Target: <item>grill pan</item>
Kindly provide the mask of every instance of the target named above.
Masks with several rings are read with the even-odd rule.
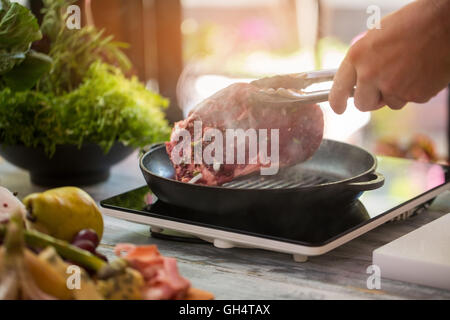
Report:
[[[153,145],[140,159],[140,168],[149,187],[160,200],[169,204],[211,214],[244,214],[255,211],[260,212],[301,211],[312,207],[317,208],[351,204],[365,191],[376,189],[384,185],[384,177],[380,174],[375,172],[377,165],[376,158],[370,153],[358,147],[344,143],[325,139],[312,158],[306,162],[287,168],[281,169],[277,175],[271,176],[262,176],[258,173],[254,175],[236,179],[221,186],[208,186],[191,184],[174,180],[174,169],[165,148],[164,144]]]

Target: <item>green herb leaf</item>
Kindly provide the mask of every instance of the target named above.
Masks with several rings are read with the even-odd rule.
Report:
[[[12,70],[4,75],[3,76],[4,85],[16,91],[22,91],[30,89],[34,87],[36,83],[42,76],[50,71],[52,64],[52,59],[48,56],[44,54],[36,52],[31,50],[26,56],[24,61],[19,64]]]
[[[105,36],[103,30],[99,30],[92,26],[86,26],[79,30],[71,30],[66,28],[65,21],[67,17],[66,10],[67,6],[75,2],[74,0],[44,0],[44,7],[43,11],[44,15],[41,29],[43,33],[51,42],[49,55],[53,58],[53,64],[52,71],[39,82],[39,90],[47,92],[51,92],[59,95],[74,90],[79,86],[90,67],[96,61],[101,60],[116,66],[120,68],[124,71],[129,69],[131,65],[130,61],[121,49],[126,48],[126,44],[113,41],[113,36]]]
[[[26,8],[17,3],[12,3],[8,0],[1,0],[0,15],[0,75],[4,74],[8,72],[23,60],[30,47],[31,43],[42,38],[42,37],[37,20],[33,14]]]

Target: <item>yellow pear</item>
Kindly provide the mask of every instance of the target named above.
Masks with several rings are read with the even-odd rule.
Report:
[[[77,233],[83,229],[93,229],[101,240],[103,232],[103,219],[101,213],[94,200],[84,191],[75,187],[63,187],[46,191],[42,193],[35,193],[26,197],[23,202],[27,210],[27,227],[49,234],[54,237],[70,242]]]

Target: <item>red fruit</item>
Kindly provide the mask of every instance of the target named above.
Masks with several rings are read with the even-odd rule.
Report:
[[[94,254],[95,254],[96,247],[92,241],[88,240],[78,240],[74,242],[71,244],[81,249],[86,250]]]
[[[95,248],[99,245],[99,238],[96,232],[92,229],[83,229],[76,234],[72,242],[74,243],[81,240],[87,240],[93,243]]]

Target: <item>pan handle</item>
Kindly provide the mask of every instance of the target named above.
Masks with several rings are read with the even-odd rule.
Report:
[[[385,179],[383,175],[379,173],[375,172],[368,175],[369,180],[367,181],[355,182],[351,182],[346,185],[346,187],[357,190],[358,191],[363,191],[374,190],[384,185]]]

